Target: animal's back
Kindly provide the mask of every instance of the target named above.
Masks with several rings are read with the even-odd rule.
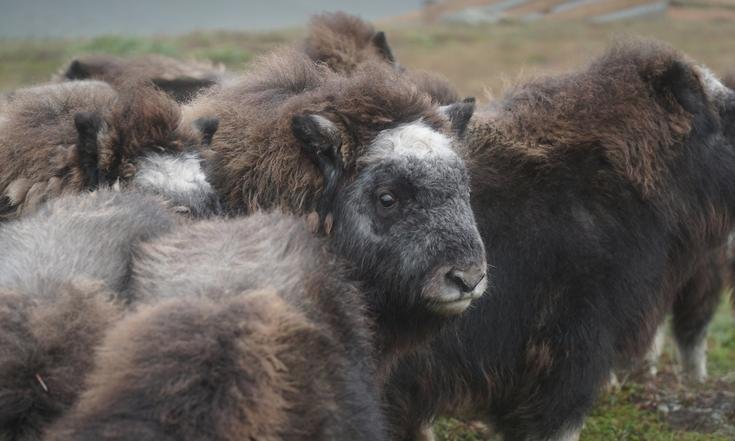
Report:
[[[111,289],[117,291],[123,289],[129,275],[133,243],[153,237],[172,228],[175,222],[158,199],[133,192],[129,193],[102,190],[93,193],[74,195],[52,200],[39,211],[31,216],[7,223],[0,230],[0,286],[24,292],[39,294],[48,289],[50,281],[62,282],[74,278],[83,278],[102,281]]]

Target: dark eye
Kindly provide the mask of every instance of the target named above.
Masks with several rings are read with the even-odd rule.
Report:
[[[385,208],[390,208],[394,206],[397,202],[397,200],[393,193],[386,191],[387,192],[382,192],[379,196],[379,200],[381,205]]]

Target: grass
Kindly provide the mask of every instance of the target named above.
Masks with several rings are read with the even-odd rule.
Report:
[[[603,397],[599,402],[597,407],[586,422],[581,441],[729,441],[724,435],[677,430],[671,429],[656,413],[640,409],[634,403],[634,392],[640,387],[634,384],[625,387],[620,392]]]
[[[573,68],[598,53],[613,39],[621,35],[641,35],[666,41],[717,71],[735,69],[735,26],[730,22],[714,20],[704,23],[700,21],[676,21],[662,19],[650,21],[601,25],[579,22],[506,23],[477,26],[441,25],[432,26],[414,25],[408,26],[390,22],[377,25],[387,31],[390,42],[403,65],[442,73],[458,86],[463,94],[483,98],[488,93],[496,95],[507,85],[518,79],[549,72],[557,72]],[[92,53],[108,53],[120,55],[155,53],[182,58],[207,59],[222,63],[232,70],[244,69],[257,55],[294,40],[304,34],[302,29],[264,33],[234,32],[197,32],[178,37],[162,36],[150,38],[107,36],[90,39],[30,41],[0,41],[0,91],[44,81],[64,63],[75,56]]]
[[[464,95],[474,95],[481,99],[500,93],[505,86],[522,78],[574,68],[598,53],[617,35],[642,35],[666,41],[719,72],[735,70],[735,26],[725,21],[675,21],[663,20],[597,25],[579,22],[504,23],[497,25],[469,26],[402,26],[396,23],[382,23],[378,27],[387,31],[392,46],[402,65],[441,72],[457,85]],[[48,80],[53,73],[75,56],[93,53],[128,55],[155,53],[181,58],[208,59],[225,65],[232,70],[246,69],[249,63],[260,54],[295,40],[303,35],[302,29],[265,33],[231,32],[197,32],[182,36],[145,38],[118,36],[71,40],[0,41],[0,92]],[[654,387],[641,383],[630,383],[620,391],[604,395],[587,421],[581,441],[724,441],[734,437],[686,427],[672,426],[665,415],[651,407],[651,396],[660,396],[670,389],[679,394],[678,384],[662,382]],[[711,327],[709,362],[713,380],[702,388],[703,394],[715,393],[720,389],[735,391],[735,324],[728,304],[723,303]],[[471,424],[444,418],[435,426],[439,441],[479,441],[489,437]],[[670,349],[663,357],[664,372],[673,370],[672,353]],[[728,417],[730,425],[735,425],[735,411]]]

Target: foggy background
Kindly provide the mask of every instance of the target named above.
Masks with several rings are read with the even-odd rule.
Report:
[[[303,25],[312,14],[332,10],[344,10],[370,20],[404,13],[419,8],[422,0],[370,0],[362,1],[320,0],[316,1],[300,0],[164,0],[160,1],[140,0],[0,0],[0,38],[63,37],[90,37],[107,34],[144,35],[167,34],[178,34],[199,30],[266,30]]]

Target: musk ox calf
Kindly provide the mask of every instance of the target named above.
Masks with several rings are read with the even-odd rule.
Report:
[[[98,80],[106,82],[114,86],[120,86],[132,81],[149,81],[168,94],[178,102],[186,102],[203,90],[225,80],[226,74],[223,66],[205,62],[185,61],[159,55],[151,54],[127,58],[108,55],[90,55],[77,58],[62,68],[53,80],[57,82],[85,80]]]
[[[124,300],[121,296],[131,276],[131,263],[134,244],[167,231],[175,225],[171,215],[163,209],[157,199],[136,193],[97,192],[89,195],[77,195],[56,199],[31,216],[3,224],[0,228],[0,363],[0,439],[7,441],[30,441],[40,439],[43,429],[72,405],[83,388],[85,375],[92,367],[94,351],[108,327],[122,315]]]
[[[700,304],[697,296],[675,296],[731,230],[735,204],[735,150],[734,139],[735,96],[706,70],[670,49],[653,43],[631,42],[616,45],[587,69],[577,73],[541,79],[517,87],[474,119],[465,136],[465,156],[471,176],[473,208],[488,251],[488,266],[493,269],[493,295],[486,296],[423,350],[401,360],[386,388],[395,439],[428,439],[426,430],[437,415],[463,416],[488,422],[507,440],[577,440],[585,416],[613,367],[622,360],[639,357],[649,346],[659,324],[668,311],[701,311],[714,305]],[[702,329],[674,333],[684,358],[701,358]]]
[[[483,247],[469,203],[469,186],[465,166],[453,149],[453,141],[472,113],[473,104],[463,102],[441,112],[428,97],[384,63],[364,63],[349,77],[338,75],[297,51],[287,50],[265,57],[250,73],[230,86],[214,88],[191,104],[186,113],[191,120],[210,114],[218,115],[220,123],[207,158],[207,177],[231,214],[278,207],[289,213],[308,214],[315,229],[330,235],[336,253],[354,261],[353,278],[370,282],[386,304],[372,305],[379,329],[391,329],[381,346],[392,347],[412,345],[450,316],[462,312],[485,287],[485,264]]]
[[[45,200],[63,193],[77,192],[120,181],[165,196],[174,206],[182,206],[196,215],[204,215],[217,210],[217,199],[201,170],[198,148],[210,140],[216,129],[216,119],[206,118],[196,122],[192,127],[182,125],[179,106],[164,94],[147,83],[130,83],[117,91],[107,84],[99,81],[80,81],[68,83],[53,84],[15,91],[10,100],[0,122],[0,218],[7,219],[31,212]]]
[[[47,440],[334,440],[379,440],[387,438],[380,408],[380,390],[376,377],[376,363],[385,363],[391,351],[378,345],[382,331],[374,322],[370,304],[389,304],[382,293],[368,290],[349,278],[343,262],[331,254],[323,240],[313,236],[303,221],[275,214],[259,214],[246,218],[208,221],[180,227],[173,233],[142,245],[137,253],[130,293],[139,308],[112,329],[100,349],[86,389],[75,408],[48,431]]]
[[[307,36],[300,47],[312,60],[325,65],[337,73],[351,75],[362,63],[385,63],[391,66],[412,82],[420,90],[428,94],[436,104],[447,105],[461,101],[458,93],[453,85],[445,78],[435,73],[420,70],[408,69],[399,65],[393,52],[388,43],[384,32],[375,30],[373,26],[357,17],[340,12],[315,15],[308,26]]]

